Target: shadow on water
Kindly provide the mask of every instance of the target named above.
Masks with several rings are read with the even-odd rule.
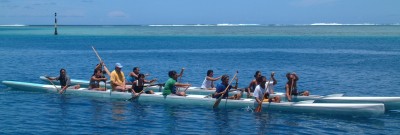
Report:
[[[256,122],[255,126],[258,128],[256,128],[257,134],[265,134],[269,133],[269,127],[272,117],[269,112],[264,113],[260,112],[261,113],[254,113],[254,117]]]
[[[266,111],[259,113],[254,113],[254,118],[255,122],[254,124],[257,134],[286,134],[290,131],[295,134],[305,134],[320,133],[324,132],[329,134],[334,133],[335,134],[351,133],[366,128],[373,129],[376,131],[383,131],[385,126],[385,121],[383,121],[381,117],[374,118],[358,117],[346,116],[328,115],[324,115],[305,113],[296,113],[277,111]],[[400,114],[396,114],[397,116]]]
[[[68,114],[69,110],[68,112],[69,107],[68,102],[69,104],[69,99],[66,95],[62,94],[63,95],[59,95],[59,106],[62,117],[61,118],[67,118],[68,116]],[[61,119],[63,120],[65,119]]]
[[[230,117],[230,111],[229,113],[228,109],[222,108],[215,108],[217,109],[213,109],[214,115],[214,119],[213,117],[215,127],[217,131],[216,133],[223,134],[232,134],[232,131],[227,127],[231,127],[231,123],[230,122],[232,121]]]
[[[112,103],[111,101],[112,109],[111,107],[112,111],[112,119],[116,121],[121,121],[126,120],[126,117],[124,115],[126,112],[125,113],[126,109],[126,102],[122,101],[113,101]]]

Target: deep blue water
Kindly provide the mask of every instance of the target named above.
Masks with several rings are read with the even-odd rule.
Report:
[[[278,83],[275,91],[284,92],[285,72],[295,72],[300,76],[299,88],[310,90],[312,94],[324,95],[338,93],[343,93],[349,96],[399,96],[400,76],[400,26],[280,26],[216,27],[158,27],[136,26],[60,26],[58,36],[53,36],[53,26],[29,26],[25,27],[0,27],[0,80],[12,80],[42,83],[38,78],[42,75],[57,75],[60,68],[66,68],[70,77],[78,79],[89,79],[98,60],[91,48],[93,45],[111,70],[115,62],[119,62],[124,66],[123,70],[127,75],[135,65],[141,67],[141,73],[150,73],[149,79],[158,78],[160,82],[166,82],[168,70],[175,70],[179,72],[182,67],[186,68],[182,81],[190,83],[194,86],[200,86],[208,69],[213,69],[215,75],[227,74],[232,75],[239,70],[239,87],[246,87],[251,80],[255,71],[260,70],[268,77],[270,72],[275,72]],[[0,84],[0,134],[42,134],[113,134],[117,133],[130,134],[170,134],[174,133],[185,134],[302,134],[399,134],[398,125],[400,121],[400,111],[389,111],[383,116],[375,118],[343,117],[268,111],[259,114],[247,109],[222,109],[217,110],[196,106],[176,106],[153,103],[144,104],[125,101],[44,93],[37,93],[14,91]]]

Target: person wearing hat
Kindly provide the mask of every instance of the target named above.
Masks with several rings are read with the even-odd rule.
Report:
[[[110,78],[111,82],[112,90],[115,91],[125,91],[127,90],[125,84],[125,77],[123,72],[121,71],[123,66],[119,63],[116,63],[115,66],[115,70],[111,72],[111,76],[110,74],[111,80]]]

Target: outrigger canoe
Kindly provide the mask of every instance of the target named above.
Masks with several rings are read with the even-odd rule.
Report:
[[[216,92],[214,91],[216,90],[208,90],[202,89],[199,87],[190,87],[185,91],[187,95],[188,94],[203,95],[210,95]],[[79,84],[82,87],[88,87],[89,85],[89,81],[87,80],[71,79],[71,85],[75,85]],[[147,90],[152,90],[155,92],[162,92],[163,88],[163,84],[157,84],[157,85],[149,87]],[[100,82],[100,87],[104,87],[105,86],[109,89],[111,89],[111,86],[108,82],[106,86],[103,82]],[[49,80],[44,76],[40,76],[40,79],[46,83],[50,84]],[[233,95],[242,92],[239,90],[234,90],[229,94]],[[53,81],[53,83],[59,85],[59,81]],[[132,86],[131,85],[127,85],[128,88]],[[183,89],[177,89],[183,91],[185,90]]]
[[[396,110],[400,109],[400,97],[351,97],[343,96],[343,94],[333,94],[324,96],[319,95],[299,96],[293,96],[291,101],[296,102],[310,100],[315,100],[316,103],[381,103],[385,104],[385,109],[388,110]],[[216,90],[209,90],[203,89],[199,87],[189,87],[186,91],[187,94],[204,95],[210,95],[216,92],[214,91]],[[79,84],[83,87],[87,87],[89,83],[89,81],[73,79],[71,79],[71,83],[74,84]],[[282,101],[287,101],[285,93],[279,92],[274,92],[276,93],[270,95],[273,97],[274,96],[280,96]],[[162,92],[163,87],[161,85],[157,86],[152,86],[147,89],[148,90],[152,90],[156,92]],[[234,94],[241,93],[242,97],[246,97],[245,95],[246,93],[240,90],[235,90],[231,92],[230,93],[231,97]],[[40,79],[48,83],[50,82],[43,76],[41,76]],[[55,82],[56,84],[56,81],[52,81]]]
[[[205,95],[210,95],[216,92],[214,91],[216,90],[209,90],[203,89],[199,87],[189,87],[185,92],[186,92],[186,94]],[[300,101],[311,100],[315,100],[323,97],[325,96],[315,95],[310,95],[308,96],[295,96],[293,97],[293,101],[297,102]],[[88,87],[89,85],[89,81],[87,80],[71,79],[71,85],[75,85],[79,84],[82,87]],[[244,90],[236,89],[231,89],[233,90],[229,93],[231,97],[232,96],[239,93],[242,94],[242,98],[246,97],[246,92],[242,91]],[[162,92],[163,88],[163,86],[162,85],[158,85],[156,86],[152,86],[147,89],[148,90],[152,90],[155,92]],[[273,96],[280,96],[282,100],[286,100],[285,95],[285,93],[278,93],[280,92],[272,94],[270,95]],[[49,80],[45,77],[44,76],[40,76],[40,79],[46,83],[50,84]],[[107,83],[106,87],[109,89],[111,89],[111,85]],[[104,83],[101,82],[100,87],[105,87]],[[58,85],[59,85],[59,82],[58,81],[54,81],[52,82]],[[184,89],[183,89],[179,89],[177,90],[184,91]],[[336,96],[342,96],[340,95],[334,95]],[[333,95],[329,95],[332,96],[334,96]]]
[[[356,103],[313,103],[313,101],[305,101],[301,102],[292,102],[270,103],[263,103],[263,110],[273,110],[289,112],[304,113],[310,113],[332,115],[339,115],[358,116],[367,117],[383,115],[385,111],[385,106],[381,103],[362,103],[364,104]],[[187,96],[164,96],[161,92],[157,92],[154,94],[141,94],[140,97],[135,99],[139,102],[158,102],[172,104],[185,104],[212,107],[217,100],[206,95],[192,95],[188,94]],[[127,100],[133,97],[132,96],[131,93],[125,92],[112,92],[111,95],[109,90],[105,91],[98,91],[88,90],[87,88],[71,89],[66,89],[66,94],[85,96],[106,98]],[[33,83],[13,81],[2,81],[3,84],[16,90],[28,91],[41,92],[50,92],[54,93],[57,92],[56,88],[52,85]],[[234,108],[246,108],[251,107],[252,109],[256,105],[254,99],[243,99],[239,100],[230,100],[225,104],[223,101],[219,106],[221,107]],[[55,86],[59,89],[62,88],[59,86]]]

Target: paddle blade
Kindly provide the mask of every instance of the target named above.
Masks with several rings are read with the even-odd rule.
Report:
[[[214,108],[218,108],[219,103],[221,102],[222,96],[220,96],[216,101],[214,104],[213,108],[216,109]]]
[[[262,105],[260,103],[255,110],[255,112],[261,112],[262,108]]]

